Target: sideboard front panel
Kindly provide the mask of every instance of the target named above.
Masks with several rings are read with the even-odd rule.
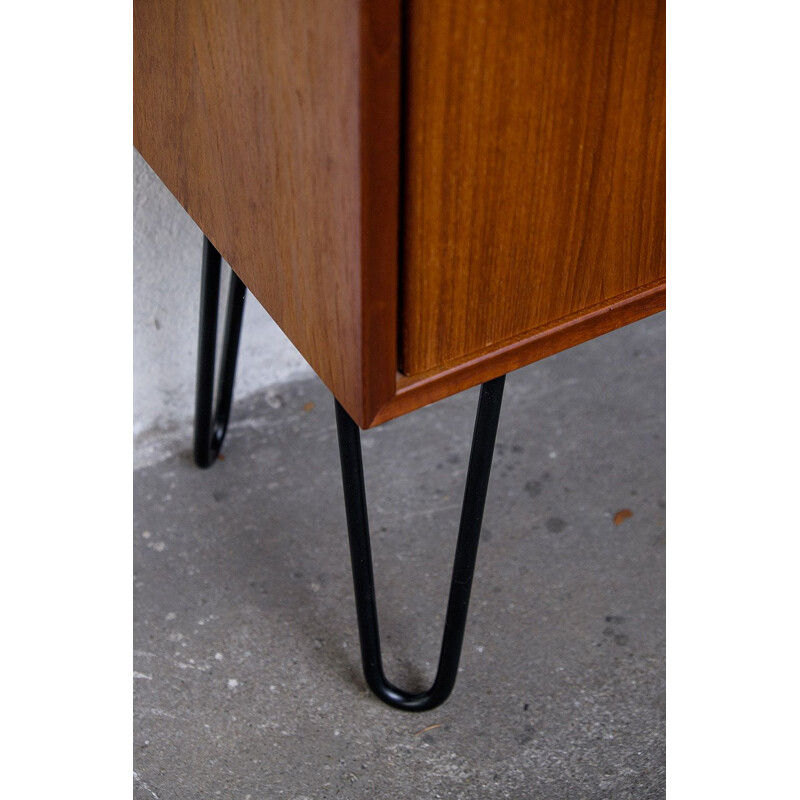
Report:
[[[505,1],[411,0],[407,6],[404,165],[403,255],[401,272],[402,370],[407,376],[445,369],[610,305],[641,289],[652,292],[665,276],[665,14],[663,0],[509,0]]]

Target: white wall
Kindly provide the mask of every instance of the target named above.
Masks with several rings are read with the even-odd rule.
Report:
[[[167,453],[190,432],[193,412],[198,326],[202,233],[138,153],[133,151],[133,282],[134,450],[137,464],[150,463]],[[255,299],[247,293],[234,399],[263,390],[276,383],[313,374],[304,360]],[[220,314],[224,315],[224,282]]]

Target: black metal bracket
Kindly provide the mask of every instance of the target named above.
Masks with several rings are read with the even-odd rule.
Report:
[[[226,433],[231,408],[235,373],[246,289],[245,285],[231,269],[219,379],[215,409],[214,404],[214,393],[218,306],[220,293],[221,255],[204,235],[202,274],[194,429],[194,461],[199,468],[208,468],[216,461]]]
[[[359,428],[337,400],[335,406],[346,510],[363,670],[368,686],[384,702],[396,708],[409,711],[423,711],[435,708],[448,698],[456,681],[468,610],[471,589],[505,380],[504,375],[481,386],[466,483],[441,649],[436,676],[430,689],[420,693],[410,693],[393,685],[385,676],[382,663]]]

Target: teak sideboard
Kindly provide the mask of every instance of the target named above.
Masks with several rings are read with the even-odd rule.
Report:
[[[367,684],[383,702],[404,710],[425,711],[445,701],[456,681],[506,372],[665,308],[665,9],[660,0],[134,0],[134,145],[205,233],[194,460],[203,468],[214,463],[227,427],[245,288],[249,288],[334,394],[362,660]],[[359,428],[367,428],[479,383],[481,387],[437,675],[429,691],[409,692],[391,684],[382,669]],[[216,411],[212,413],[220,255],[234,268]]]
[[[253,0],[134,0],[134,145],[361,428],[368,428],[665,308],[665,12],[663,0]]]

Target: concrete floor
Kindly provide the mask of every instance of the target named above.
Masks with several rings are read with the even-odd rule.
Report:
[[[448,703],[422,715],[390,710],[371,696],[361,675],[332,399],[318,380],[303,381],[237,404],[222,460],[206,472],[193,468],[188,449],[134,473],[134,799],[141,800],[308,798],[663,798],[665,791],[665,678],[664,317],[663,313],[508,375],[459,679]],[[478,390],[470,390],[362,435],[386,673],[399,684],[422,688],[435,668]]]

